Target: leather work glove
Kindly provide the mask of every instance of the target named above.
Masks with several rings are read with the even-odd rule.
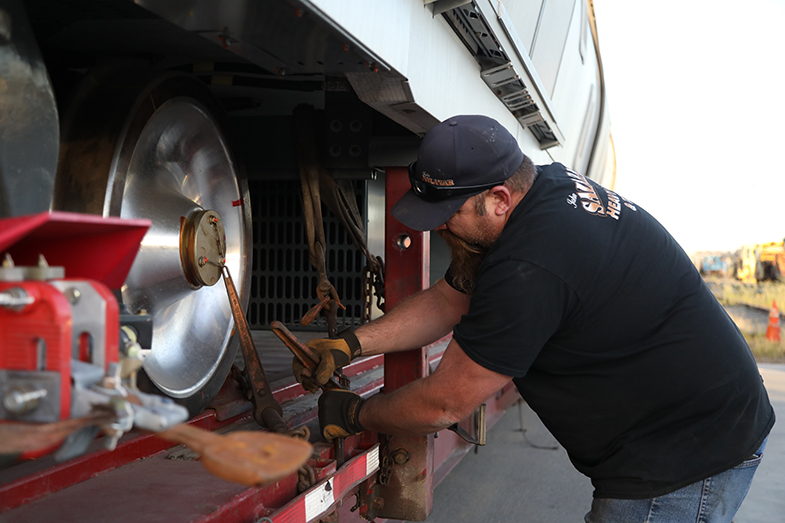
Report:
[[[347,329],[338,334],[338,338],[316,338],[308,341],[304,344],[319,354],[319,363],[314,373],[304,367],[297,358],[293,358],[292,369],[295,378],[307,390],[314,393],[327,382],[336,370],[348,364],[355,358],[361,355],[362,350],[359,341],[351,329]]]
[[[318,401],[318,412],[321,432],[324,438],[329,441],[336,438],[359,434],[365,430],[359,422],[359,413],[365,401],[357,394],[351,391],[340,389],[324,390]]]

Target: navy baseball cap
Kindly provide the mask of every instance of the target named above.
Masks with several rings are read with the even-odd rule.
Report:
[[[524,156],[512,134],[494,119],[479,115],[460,115],[448,119],[430,129],[422,140],[417,160],[409,166],[409,177],[412,188],[391,208],[394,217],[411,229],[422,231],[431,230],[443,224],[471,197],[493,187],[500,185],[517,171],[523,161]]]

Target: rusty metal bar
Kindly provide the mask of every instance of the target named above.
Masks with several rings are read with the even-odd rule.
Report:
[[[261,425],[276,432],[285,433],[290,429],[281,417],[283,412],[280,405],[275,399],[264,371],[242,308],[239,297],[227,266],[223,265],[221,270],[223,275],[237,331],[240,338],[240,344],[243,354],[245,365],[245,371],[251,391],[254,408],[253,418]]]

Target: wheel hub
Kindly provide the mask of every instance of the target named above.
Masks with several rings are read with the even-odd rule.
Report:
[[[181,218],[180,251],[184,274],[188,282],[196,286],[213,286],[221,277],[221,268],[225,262],[226,250],[226,239],[223,224],[218,214],[210,209],[193,212],[188,218]]]

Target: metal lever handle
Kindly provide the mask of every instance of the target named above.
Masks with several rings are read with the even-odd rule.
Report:
[[[482,403],[475,412],[474,422],[475,426],[476,438],[471,435],[457,423],[456,423],[446,428],[449,430],[454,432],[465,441],[475,445],[484,446],[486,442],[486,404]]]
[[[302,343],[292,334],[284,324],[278,321],[272,321],[271,326],[273,331],[284,343],[305,367],[313,371],[316,369],[319,361],[318,355],[313,352],[313,350]],[[335,438],[333,441],[333,452],[337,467],[341,467],[345,459],[344,443],[343,438]],[[349,389],[348,385],[345,386],[337,381],[335,377],[331,377],[326,384],[322,385],[322,390],[337,389]]]
[[[279,433],[288,432],[289,428],[282,418],[282,409],[280,405],[275,399],[265,374],[249,328],[234,284],[227,266],[223,265],[221,269],[228,295],[232,313],[236,326],[245,363],[245,372],[250,384],[254,409],[254,418],[260,425]]]
[[[319,363],[319,359],[318,355],[314,353],[312,349],[299,341],[284,324],[279,321],[273,321],[270,325],[272,330],[302,364],[311,371],[315,371]],[[334,378],[332,376],[328,382],[321,388],[326,389],[332,389],[336,388],[349,389]]]

